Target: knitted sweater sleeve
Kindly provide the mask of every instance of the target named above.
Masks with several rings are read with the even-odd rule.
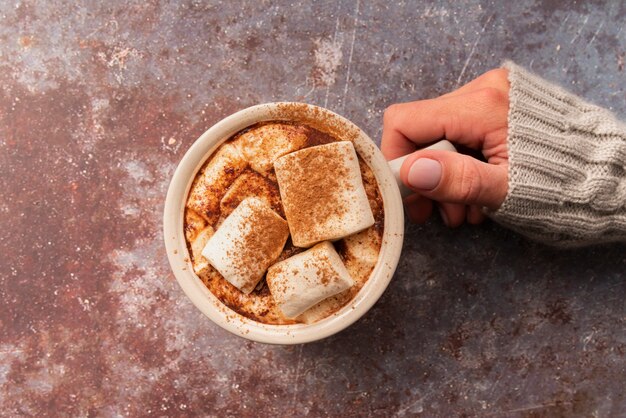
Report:
[[[501,207],[490,215],[495,221],[534,239],[560,246],[579,246],[605,242],[626,241],[626,126],[622,124],[607,110],[588,103],[558,87],[550,84],[509,61],[503,65],[509,70],[510,102],[508,121],[509,182],[507,195]]]

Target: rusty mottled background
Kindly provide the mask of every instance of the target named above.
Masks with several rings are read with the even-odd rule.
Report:
[[[380,138],[382,111],[391,103],[440,95],[510,58],[625,118],[626,4],[622,1],[571,2],[520,0],[513,2],[477,1],[392,2],[377,0],[295,2],[101,1],[80,2],[15,0],[0,3],[0,414],[7,416],[167,416],[262,417],[547,416],[626,417],[626,246],[616,245],[562,252],[532,243],[491,223],[448,231],[437,218],[424,226],[408,226],[404,252],[395,278],[378,304],[358,323],[333,338],[306,346],[280,347],[251,343],[226,333],[200,314],[185,297],[169,269],[161,237],[161,214],[168,181],[184,152],[205,129],[236,110],[265,101],[298,100],[325,106],[352,119],[374,138]]]

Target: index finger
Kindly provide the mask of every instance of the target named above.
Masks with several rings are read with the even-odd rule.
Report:
[[[454,143],[475,149],[481,149],[485,136],[489,133],[502,128],[502,124],[507,122],[508,108],[508,94],[496,88],[483,88],[469,93],[393,105],[386,110],[384,117],[381,147],[383,153],[389,160],[411,152],[416,148],[420,148],[439,139],[444,138]]]
[[[399,105],[391,105],[385,112],[383,118],[383,128],[381,144],[381,151],[387,160],[391,160],[414,152],[417,148],[416,144],[393,127],[391,121],[388,121],[389,113],[393,107]]]

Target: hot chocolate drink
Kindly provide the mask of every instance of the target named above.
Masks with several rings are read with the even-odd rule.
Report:
[[[256,124],[236,134],[221,145],[197,173],[187,197],[184,224],[186,240],[196,274],[216,297],[229,308],[250,319],[267,324],[312,323],[331,315],[349,303],[367,281],[377,261],[383,234],[384,213],[381,195],[373,172],[355,152],[351,142],[303,123],[278,121]]]

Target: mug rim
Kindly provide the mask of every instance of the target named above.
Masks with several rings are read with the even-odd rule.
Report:
[[[274,102],[252,106],[239,111],[221,120],[204,132],[188,149],[179,163],[169,185],[164,208],[163,229],[165,245],[169,262],[177,281],[187,296],[201,312],[219,326],[236,335],[254,341],[273,344],[299,344],[323,339],[343,330],[363,316],[379,299],[390,282],[398,263],[402,247],[404,232],[404,217],[401,196],[393,175],[380,150],[364,131],[345,118],[327,109],[310,104],[291,102]],[[351,140],[359,154],[374,173],[383,200],[384,222],[382,242],[377,262],[368,279],[353,299],[336,312],[325,318],[310,324],[271,325],[258,322],[237,313],[226,306],[209,290],[194,272],[184,234],[184,213],[186,200],[193,181],[198,171],[219,146],[237,132],[256,123],[280,120],[313,124],[331,131],[336,130],[341,131],[342,138]]]

